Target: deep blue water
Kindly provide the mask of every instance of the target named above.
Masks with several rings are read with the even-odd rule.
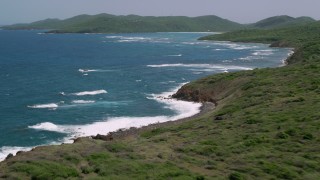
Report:
[[[76,136],[89,135],[109,130],[152,122],[170,120],[194,114],[198,108],[198,104],[162,100],[157,96],[166,96],[171,93],[182,84],[210,74],[252,69],[252,68],[273,67],[280,66],[289,53],[291,49],[270,48],[266,45],[260,44],[247,44],[224,42],[216,42],[196,41],[205,33],[157,33],[135,34],[118,34],[114,35],[102,34],[44,34],[39,31],[10,31],[0,30],[0,148],[0,159],[10,152],[39,145],[65,142],[68,138]]]

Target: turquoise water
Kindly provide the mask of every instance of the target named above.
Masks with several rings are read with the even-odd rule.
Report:
[[[270,48],[266,45],[260,44],[248,44],[224,42],[215,42],[197,41],[197,38],[208,34],[202,33],[156,33],[134,34],[44,34],[40,31],[10,31],[0,30],[0,100],[0,159],[4,158],[8,153],[20,150],[26,150],[39,145],[70,142],[70,138],[105,133],[122,128],[172,120],[193,115],[199,111],[200,104],[164,99],[177,90],[182,84],[210,74],[252,69],[257,68],[282,66],[282,60],[286,58],[291,49]]]

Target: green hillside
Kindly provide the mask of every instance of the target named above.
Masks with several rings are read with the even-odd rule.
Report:
[[[20,29],[54,29],[50,32],[63,33],[123,33],[146,32],[180,32],[184,31],[188,32],[203,31],[229,31],[242,29],[246,26],[215,16],[205,16],[197,17],[171,16],[165,17],[143,16],[132,15],[124,16],[116,16],[108,14],[100,14],[92,16],[84,15],[77,16],[64,20],[50,19],[36,22],[29,24],[21,24],[3,27],[3,28],[15,30]]]
[[[255,29],[251,30],[241,30],[213,36],[208,36],[200,38],[200,40],[224,40],[238,42],[254,42],[271,44],[271,46],[280,47],[296,47],[296,52],[291,61],[296,61],[295,58],[299,56],[303,53],[306,57],[312,54],[320,53],[318,51],[320,39],[320,32],[319,34],[320,26],[320,22],[316,22],[314,23],[309,23],[308,25],[291,27],[292,28],[286,28],[266,30],[259,30]]]
[[[29,152],[25,152],[0,163],[0,178],[5,179],[173,179],[228,179],[232,180],[251,179],[295,179],[312,180],[320,178],[320,65],[320,22],[311,25],[273,30],[253,30],[233,32],[202,38],[208,40],[224,40],[274,43],[274,46],[291,46],[296,48],[296,52],[289,60],[289,65],[284,67],[259,69],[232,73],[225,73],[206,77],[190,83],[182,87],[174,96],[180,99],[198,101],[212,101],[217,105],[215,109],[201,116],[190,120],[152,126],[142,130],[118,131],[123,136],[116,136],[117,132],[105,141],[88,138],[78,139],[74,144],[57,146],[39,147]]]
[[[118,16],[107,14],[99,14],[97,15],[79,15],[65,20],[53,19],[48,19],[35,22],[28,24],[17,24],[8,26],[4,26],[1,28],[12,30],[44,29],[48,29],[53,33],[126,33],[149,32],[193,32],[200,31],[204,32],[208,31],[223,32],[244,29],[268,29],[289,27],[305,25],[316,21],[309,17],[301,17],[295,18],[288,16],[277,16],[268,18],[249,25],[245,25],[230,21],[213,15],[196,17],[174,16],[162,16],[158,17],[152,16],[140,16],[134,15],[122,16]]]
[[[264,19],[253,24],[250,24],[249,27],[256,28],[266,29],[279,28],[294,26],[301,25],[303,25],[314,22],[316,21],[312,18],[308,17],[301,17],[295,18],[288,16],[284,15],[282,16],[276,16]]]

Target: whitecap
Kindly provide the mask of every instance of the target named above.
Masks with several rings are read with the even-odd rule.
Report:
[[[88,75],[88,73],[95,72],[112,72],[116,70],[112,70],[100,69],[78,69],[79,72],[83,73],[83,75]]]
[[[255,59],[257,59],[257,57],[253,56],[249,56],[245,57],[239,58],[239,60],[246,61],[251,61]]]
[[[123,36],[106,36],[106,38],[110,39],[123,38]]]
[[[74,93],[71,94],[73,95],[79,96],[92,95],[105,94],[108,92],[105,90],[97,90],[93,91],[86,91]]]
[[[157,68],[172,67],[181,67],[196,68],[200,68],[196,70],[207,69],[225,69],[225,68],[233,70],[252,70],[252,68],[248,67],[237,66],[229,65],[211,64],[188,64],[179,63],[175,64],[167,64],[151,65],[147,65],[147,67]]]
[[[216,41],[214,42],[213,43],[213,44],[226,47],[230,49],[241,50],[250,49],[254,49],[259,48],[259,46],[253,45],[246,45],[238,43],[232,43],[228,41]]]
[[[50,122],[43,122],[45,123],[40,123],[32,126],[28,126],[28,128],[39,130],[42,130],[51,131],[64,133],[65,129],[60,127],[59,126],[54,124]]]
[[[193,42],[182,42],[182,44],[189,45],[194,45],[198,43]]]
[[[181,57],[182,55],[183,54],[178,54],[176,55],[168,55],[166,56],[173,57]]]
[[[271,50],[258,50],[253,53],[252,54],[252,55],[257,56],[268,56],[273,54],[273,51]]]
[[[95,103],[95,101],[91,100],[73,100],[72,103],[77,104],[88,104]]]
[[[59,92],[60,95],[65,96],[66,95],[65,92]]]
[[[152,41],[152,40],[151,38],[141,37],[126,37],[122,36],[120,37],[119,35],[118,39],[120,39],[116,42],[143,42]]]
[[[59,107],[58,104],[54,103],[51,103],[47,104],[40,104],[29,106],[26,107],[37,109],[55,109]]]
[[[100,70],[94,69],[79,69],[77,70],[82,73],[95,72]]]

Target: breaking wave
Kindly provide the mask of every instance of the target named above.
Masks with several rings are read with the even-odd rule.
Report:
[[[25,147],[9,146],[4,146],[0,148],[0,161],[2,161],[6,158],[8,154],[10,154],[17,155],[15,154],[19,151],[28,151],[32,149],[32,147]]]
[[[95,101],[91,100],[73,100],[72,103],[77,104],[88,104],[95,103]]]
[[[232,70],[252,70],[252,68],[250,67],[235,66],[229,65],[210,64],[188,64],[179,63],[175,64],[167,64],[151,65],[147,65],[147,67],[157,68],[172,67],[182,67],[193,68],[197,68],[197,71],[204,69],[204,70],[208,69],[215,70],[213,69],[220,70],[218,69],[223,70],[227,69]]]
[[[28,108],[41,109],[55,109],[59,107],[58,104],[54,103],[51,103],[47,104],[41,104],[29,106],[27,106]]]
[[[117,43],[118,42],[122,43],[127,42],[125,43],[135,42],[144,42],[161,43],[170,43],[170,39],[168,38],[158,38],[142,37],[133,37],[117,36],[106,36],[107,39],[115,39]]]
[[[97,90],[93,91],[86,91],[74,93],[72,93],[72,95],[81,96],[92,95],[105,94],[108,92],[105,90]]]
[[[149,99],[154,100],[165,105],[165,107],[170,109],[174,111],[176,115],[170,116],[162,116],[130,117],[111,117],[103,121],[97,122],[91,124],[81,125],[58,125],[51,122],[45,122],[34,125],[28,128],[38,130],[50,131],[62,133],[66,133],[70,135],[69,137],[73,138],[83,136],[90,136],[100,134],[106,134],[110,132],[125,128],[146,126],[147,125],[160,122],[172,121],[192,116],[200,112],[201,103],[188,102],[172,99],[171,95],[176,92],[179,88],[175,88],[173,91],[166,92],[159,94],[151,94],[146,97]]]

